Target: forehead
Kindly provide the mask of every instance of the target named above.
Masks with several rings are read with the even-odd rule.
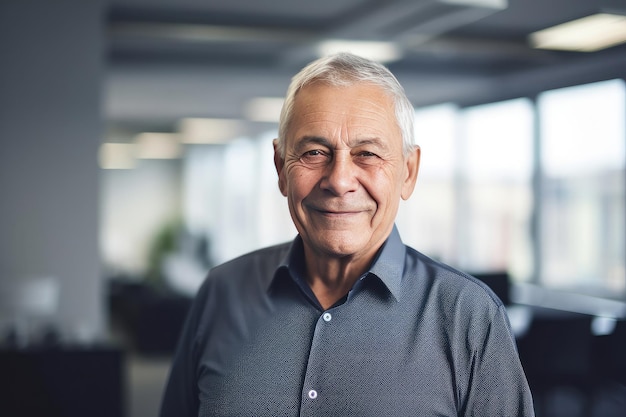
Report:
[[[369,83],[357,83],[345,86],[335,86],[318,82],[303,87],[295,97],[289,136],[296,138],[304,134],[317,133],[321,134],[340,131],[352,134],[372,134],[386,138],[401,134],[396,120],[394,103],[391,97],[382,87]]]

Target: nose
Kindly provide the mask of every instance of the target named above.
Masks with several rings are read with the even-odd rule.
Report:
[[[357,172],[358,168],[353,161],[349,150],[340,150],[335,152],[333,159],[326,167],[324,174],[320,183],[320,187],[324,190],[330,191],[333,195],[341,196],[347,193],[354,191],[358,188],[359,184],[357,177]]]

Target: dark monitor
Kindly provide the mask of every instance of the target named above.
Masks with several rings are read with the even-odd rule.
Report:
[[[8,350],[0,350],[0,416],[47,417],[124,417],[125,411],[124,396],[125,388],[124,357],[122,351],[108,348],[61,348],[43,349]]]

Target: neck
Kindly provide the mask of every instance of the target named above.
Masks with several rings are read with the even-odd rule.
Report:
[[[366,271],[370,264],[372,259],[355,259],[349,256],[341,257],[334,257],[316,254],[305,246],[305,259],[307,276],[307,280],[314,294],[324,309],[328,309],[347,294],[362,274]]]

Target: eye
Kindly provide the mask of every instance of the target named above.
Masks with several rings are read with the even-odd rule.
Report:
[[[377,155],[372,152],[366,151],[362,151],[356,156],[365,158],[370,157],[377,157]]]
[[[301,162],[308,165],[321,165],[327,163],[329,157],[328,153],[322,150],[318,149],[312,149],[304,152],[300,158]]]
[[[376,165],[381,162],[381,158],[377,154],[370,151],[360,151],[355,155],[354,160],[358,163],[362,165]]]

